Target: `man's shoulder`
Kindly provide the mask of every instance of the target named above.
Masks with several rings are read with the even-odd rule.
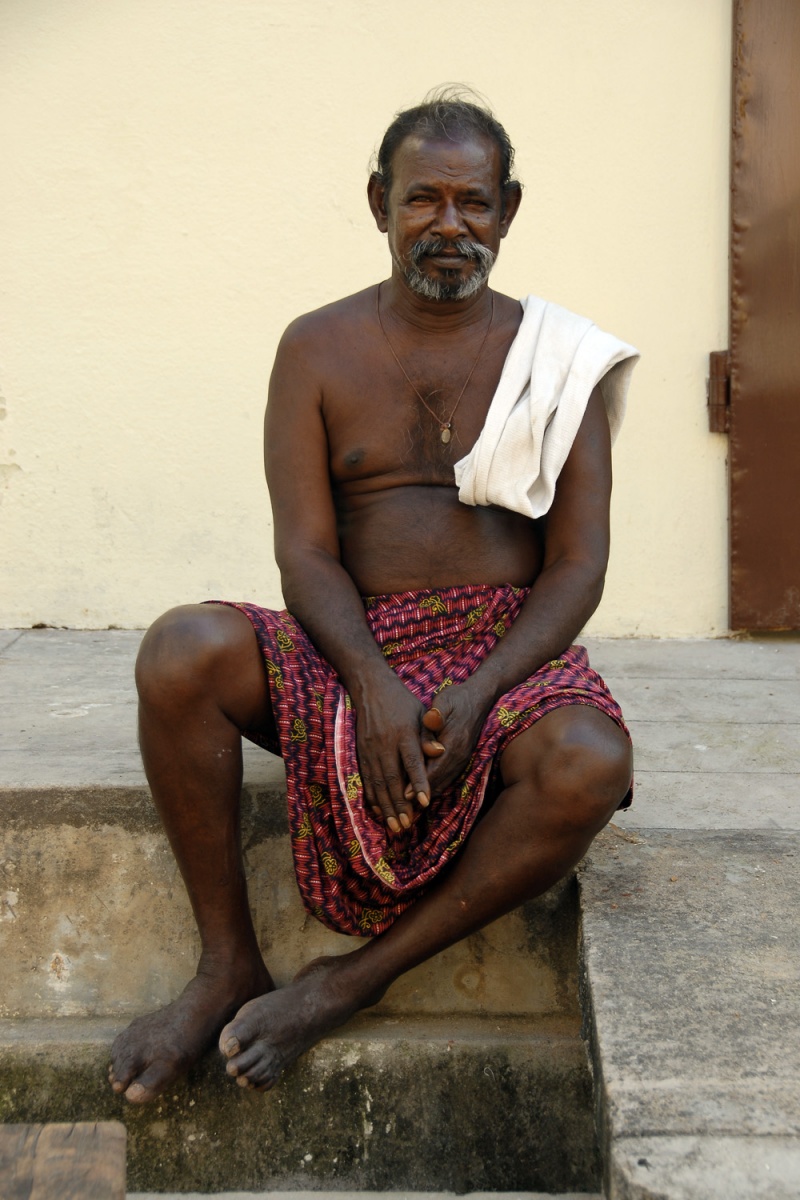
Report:
[[[297,317],[288,325],[281,339],[281,348],[288,350],[299,350],[306,354],[310,352],[324,350],[329,346],[342,347],[341,337],[351,337],[362,330],[365,323],[374,316],[376,289],[374,285],[366,289],[329,303]]]

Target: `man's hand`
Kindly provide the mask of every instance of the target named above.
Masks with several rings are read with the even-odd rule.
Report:
[[[424,707],[396,676],[389,674],[379,687],[373,686],[356,706],[356,735],[357,753],[366,806],[395,833],[410,828],[417,817],[420,809],[428,806],[431,793],[421,739]]]
[[[436,701],[423,716],[422,748],[428,760],[427,772],[431,796],[444,791],[464,772],[477,743],[480,732],[492,704],[483,697],[478,697],[469,683],[447,687],[436,697]]]

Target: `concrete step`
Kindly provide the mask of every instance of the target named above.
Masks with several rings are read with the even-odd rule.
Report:
[[[551,1193],[516,1192],[475,1192],[460,1196],[458,1200],[603,1200],[601,1193],[562,1193],[558,1195]],[[453,1200],[456,1194],[452,1192],[420,1192],[398,1191],[384,1192],[347,1191],[335,1193],[337,1200]],[[319,1200],[320,1192],[298,1191],[272,1191],[259,1193],[245,1192],[206,1193],[205,1196],[213,1195],[215,1200]],[[204,1200],[203,1195],[198,1193],[128,1193],[128,1200]]]
[[[181,1085],[149,1106],[132,1107],[110,1093],[105,1077],[109,1046],[119,1025],[92,1018],[0,1022],[0,1119],[7,1122],[122,1119],[128,1134],[128,1187],[134,1190],[309,1188],[315,1190],[382,1189],[594,1191],[600,1178],[591,1111],[591,1088],[584,1049],[573,1023],[512,1018],[398,1018],[363,1016],[304,1056],[268,1095],[242,1092],[224,1075],[218,1054],[211,1052]]]
[[[146,1012],[173,999],[194,972],[199,946],[190,909],[173,859],[148,796],[140,790],[84,787],[34,794],[22,788],[0,789],[0,856],[2,860],[0,952],[9,969],[0,994],[0,1017],[125,1016]],[[375,1010],[382,1015],[461,1013],[577,1017],[577,904],[574,884],[565,884],[400,979]],[[286,983],[303,964],[319,954],[339,954],[362,942],[332,933],[304,913],[294,879],[281,779],[264,786],[249,779],[243,800],[245,857],[256,930],[276,983]]]
[[[214,1195],[214,1200],[319,1200],[321,1193],[306,1191],[273,1191],[255,1193],[251,1192],[199,1193],[128,1193],[128,1200],[204,1200],[204,1196]],[[459,1200],[603,1200],[601,1193],[565,1193],[501,1192],[475,1192],[459,1196]],[[417,1192],[402,1191],[380,1192],[356,1191],[336,1191],[336,1200],[452,1200],[457,1194],[452,1192]]]

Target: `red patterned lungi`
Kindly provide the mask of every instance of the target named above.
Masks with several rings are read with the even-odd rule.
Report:
[[[590,668],[585,648],[575,645],[503,696],[490,711],[477,747],[463,776],[446,792],[435,797],[409,831],[394,835],[365,806],[356,752],[355,713],[339,679],[292,615],[245,603],[232,605],[249,617],[263,653],[279,741],[277,745],[257,734],[246,735],[285,759],[291,839],[298,885],[306,908],[328,927],[343,933],[370,936],[384,932],[458,852],[474,824],[487,793],[498,787],[497,759],[512,739],[549,711],[572,704],[586,704],[602,710],[627,733],[622,714],[599,675]],[[511,587],[463,586],[365,598],[365,617],[390,666],[427,708],[434,704],[437,692],[468,679],[516,617],[528,590]],[[630,791],[620,807],[630,804]]]

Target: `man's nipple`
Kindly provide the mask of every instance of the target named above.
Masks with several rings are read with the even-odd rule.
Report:
[[[362,448],[358,448],[350,451],[344,457],[345,466],[352,469],[360,465],[365,456],[365,450]]]

